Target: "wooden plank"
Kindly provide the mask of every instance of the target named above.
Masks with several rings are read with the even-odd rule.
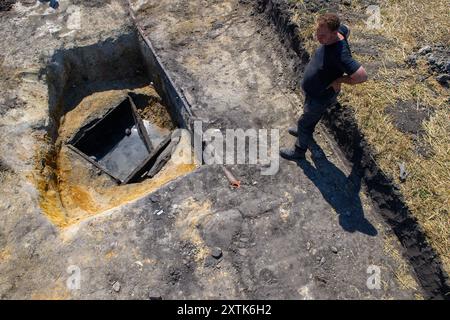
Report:
[[[88,132],[98,125],[98,124],[112,113],[119,106],[128,98],[123,98],[116,106],[112,107],[110,106],[107,112],[99,118],[93,120],[80,129],[79,131],[72,135],[72,136],[68,142],[68,143],[72,145],[76,145],[86,134]],[[79,134],[81,135],[79,136],[75,141],[75,137]],[[81,134],[80,133],[81,130]]]
[[[76,153],[87,161],[89,162],[97,168],[104,172],[112,178],[118,183],[120,184],[124,183],[123,181],[116,177],[105,168],[100,165],[95,161],[93,160],[81,151],[79,150],[75,147],[69,144],[66,144],[68,148]]]

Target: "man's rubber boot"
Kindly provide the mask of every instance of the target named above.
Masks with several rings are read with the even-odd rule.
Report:
[[[299,136],[298,135],[297,128],[295,127],[292,127],[288,128],[288,133],[295,137]]]
[[[296,146],[292,149],[281,149],[280,152],[280,156],[285,159],[287,160],[296,161],[305,159],[305,156],[306,150],[299,148]]]
[[[59,8],[59,1],[57,0],[50,0],[50,7],[56,10],[57,9]]]

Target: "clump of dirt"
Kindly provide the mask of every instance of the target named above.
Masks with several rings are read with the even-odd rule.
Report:
[[[107,113],[116,103],[121,101],[129,93],[137,98],[137,106],[146,119],[152,121],[160,117],[159,121],[153,121],[157,126],[165,125],[171,120],[166,108],[159,103],[160,99],[153,87],[147,86],[132,91],[124,90],[114,90],[95,93],[83,99],[77,106],[62,117],[58,132],[58,137],[54,145],[46,143],[47,149],[43,149],[37,157],[37,165],[40,173],[36,178],[37,187],[40,193],[40,205],[43,211],[54,224],[64,227],[77,222],[87,217],[107,210],[133,200],[156,189],[179,176],[187,173],[195,169],[195,164],[177,164],[170,162],[154,177],[138,183],[123,185],[118,185],[109,177],[68,148],[66,144],[77,131],[92,120]],[[151,113],[157,110],[156,114]]]
[[[0,160],[0,172],[5,172],[10,170],[9,166],[6,164],[4,162],[1,158]]]
[[[450,51],[449,47],[443,44],[436,44],[432,46],[427,45],[417,49],[417,50],[407,57],[406,61],[407,65],[412,67],[416,67],[419,61],[425,61],[428,66],[429,75],[424,78],[433,75],[437,75],[436,79],[440,84],[444,86],[448,86],[448,82],[450,79]]]
[[[2,0],[0,3],[0,11],[10,11],[17,0]]]
[[[86,7],[95,8],[103,7],[103,6],[112,4],[111,3],[111,0],[92,0],[88,1],[82,0],[74,0],[72,1],[74,5],[82,5]]]
[[[18,98],[18,93],[14,90],[20,83],[18,77],[11,68],[6,67],[4,63],[5,57],[0,56],[0,77],[3,81],[3,87],[6,91],[0,95],[0,116],[2,116],[12,109],[21,108],[25,106],[25,102]]]
[[[11,110],[14,109],[21,109],[25,106],[25,102],[18,98],[16,93],[8,93],[1,97],[0,98],[0,116],[3,116]]]
[[[5,177],[8,173],[12,172],[12,170],[0,157],[0,182],[4,182],[3,181]]]
[[[142,119],[147,120],[153,123],[162,128],[171,130],[175,129],[174,124],[169,114],[166,109],[162,103],[162,100],[157,94],[155,90],[151,95],[145,95],[131,94],[132,98],[136,105],[138,112]]]

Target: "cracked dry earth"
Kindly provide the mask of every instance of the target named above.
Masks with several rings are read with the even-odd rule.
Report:
[[[401,257],[401,247],[366,196],[359,180],[323,127],[316,134],[317,145],[306,164],[298,165],[281,159],[278,174],[262,177],[259,166],[237,165],[229,167],[242,182],[241,189],[230,188],[220,166],[202,166],[163,185],[158,189],[133,200],[64,227],[53,224],[40,207],[39,194],[33,181],[35,154],[47,129],[49,115],[47,81],[39,72],[55,49],[87,46],[129,32],[133,24],[126,3],[111,0],[89,7],[70,1],[62,4],[58,12],[46,15],[44,6],[29,7],[23,6],[0,14],[2,59],[0,86],[6,94],[2,106],[0,152],[2,159],[2,175],[0,211],[0,296],[4,299],[146,299],[160,296],[164,299],[210,299],[215,298],[244,299],[410,299],[422,295],[420,287],[406,286],[404,278],[415,284],[413,272]],[[256,12],[251,4],[235,0],[215,1],[161,1],[150,1],[137,12],[137,22],[151,41],[175,83],[185,95],[195,116],[204,122],[204,128],[279,128],[282,148],[295,142],[285,131],[301,112],[302,97],[296,85],[300,70],[294,53],[285,48],[266,17]],[[90,21],[85,27],[73,34],[49,29],[49,18],[54,25],[67,18],[69,5],[81,8],[82,16]],[[79,291],[67,288],[68,266],[78,266],[82,276]],[[371,264],[381,268],[381,289],[368,289],[368,268]],[[219,260],[211,255],[217,246],[223,251]]]

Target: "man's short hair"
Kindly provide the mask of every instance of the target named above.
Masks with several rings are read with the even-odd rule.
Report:
[[[326,25],[330,31],[337,31],[339,28],[341,23],[338,15],[334,13],[325,13],[318,17],[317,21],[318,25]]]

